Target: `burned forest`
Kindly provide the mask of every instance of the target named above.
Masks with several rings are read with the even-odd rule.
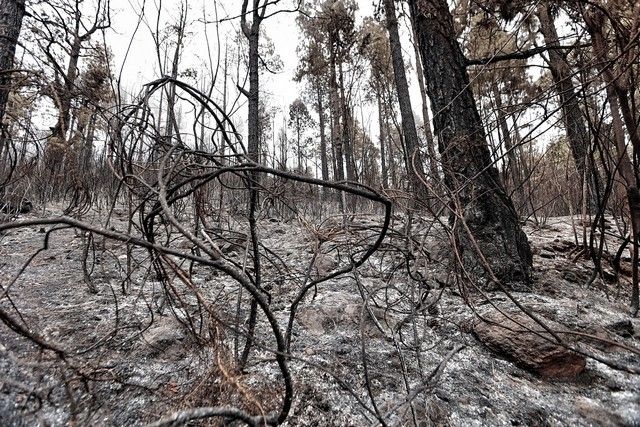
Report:
[[[640,1],[634,0],[0,0],[0,426],[640,426]]]

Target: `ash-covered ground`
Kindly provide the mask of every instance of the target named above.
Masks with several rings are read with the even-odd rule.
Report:
[[[381,249],[358,269],[312,287],[299,305],[293,322],[289,366],[294,386],[293,406],[284,425],[379,425],[382,418],[389,425],[552,425],[640,425],[640,376],[620,368],[640,366],[640,357],[628,349],[639,348],[640,322],[629,315],[630,265],[625,255],[617,279],[607,265],[605,279],[590,280],[594,264],[576,248],[572,218],[550,218],[543,227],[525,226],[534,249],[534,282],[532,291],[512,293],[526,308],[577,333],[571,342],[614,367],[588,357],[585,371],[573,379],[551,379],[529,371],[487,348],[472,332],[476,314],[492,303],[511,310],[514,304],[501,291],[478,293],[455,280],[447,264],[437,259],[445,238],[439,228],[425,221],[416,222],[408,239],[404,217],[396,216]],[[233,361],[242,354],[250,304],[248,295],[230,278],[210,268],[173,257],[164,261],[175,268],[164,282],[157,279],[148,250],[133,247],[94,235],[87,252],[88,234],[69,227],[52,232],[47,249],[38,252],[51,225],[13,229],[0,236],[0,282],[3,287],[0,307],[26,330],[64,350],[64,356],[45,349],[3,324],[0,329],[0,424],[9,426],[46,425],[143,425],[180,410],[201,406],[234,405],[253,414],[278,410],[283,393],[282,376],[274,360],[274,340],[267,319],[259,313],[255,329],[256,339],[243,370]],[[261,220],[258,228],[263,248],[263,284],[270,294],[270,309],[283,331],[287,327],[292,303],[305,283],[347,265],[374,242],[383,220],[376,215],[350,218],[345,229],[342,219],[320,222]],[[227,238],[214,243],[241,268],[250,269],[243,221],[224,223]],[[126,232],[125,209],[117,209],[108,227]],[[166,238],[167,245],[189,252],[192,246],[177,234]],[[53,209],[22,215],[19,220],[59,214]],[[86,255],[90,282],[99,292],[90,294],[82,266]],[[613,255],[620,244],[608,237],[603,253]],[[99,226],[104,220],[104,213],[93,213],[84,219]],[[225,420],[211,419],[199,423],[221,425]]]

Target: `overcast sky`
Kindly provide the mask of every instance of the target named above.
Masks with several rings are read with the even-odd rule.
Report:
[[[136,93],[140,91],[142,85],[160,76],[158,64],[150,29],[155,30],[158,6],[161,8],[160,28],[166,27],[168,23],[177,21],[180,2],[189,1],[189,33],[185,46],[181,64],[182,69],[190,67],[198,68],[207,64],[208,52],[202,20],[215,21],[214,1],[210,0],[112,0],[113,12],[113,26],[106,35],[108,43],[113,51],[116,71],[122,69],[122,80],[121,84],[126,91]],[[292,80],[298,61],[296,50],[299,43],[300,33],[295,21],[297,13],[280,13],[267,19],[263,23],[264,29],[273,42],[276,51],[283,63],[283,70],[275,75],[268,73],[261,74],[261,91],[268,93],[271,101],[269,106],[286,111],[288,105],[300,95],[303,87]],[[241,0],[217,0],[218,19],[238,16],[241,10]],[[364,127],[375,142],[377,137],[377,112],[370,106],[364,109]],[[221,23],[218,29],[223,47],[227,37],[232,37],[239,27],[239,19],[231,19]],[[361,22],[363,16],[372,16],[374,8],[372,0],[365,0],[358,3],[357,24]],[[208,23],[207,30],[214,65],[217,57],[217,45],[216,26]],[[420,104],[419,94],[415,78],[409,72],[412,89],[414,110],[419,112]],[[290,8],[293,0],[284,0],[276,7],[271,7],[270,11]],[[246,120],[246,107],[235,116],[235,123],[240,124]],[[413,62],[413,58],[405,50],[405,63]],[[281,113],[276,119],[276,129],[283,120]],[[144,18],[138,26],[139,16],[144,10]],[[407,38],[405,46],[409,46]]]

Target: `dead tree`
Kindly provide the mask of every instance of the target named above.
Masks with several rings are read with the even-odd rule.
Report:
[[[410,5],[422,58],[428,94],[434,108],[434,126],[438,139],[445,177],[445,183],[452,195],[459,218],[452,215],[451,220],[462,255],[463,263],[467,269],[481,276],[487,272],[478,261],[478,254],[470,248],[470,241],[474,239],[498,279],[507,282],[528,282],[532,259],[531,250],[526,236],[521,229],[515,209],[500,180],[497,169],[493,166],[483,127],[471,89],[465,65],[466,60],[455,37],[452,15],[445,0],[410,0]],[[466,223],[473,236],[468,235],[459,224],[460,219]]]
[[[391,54],[395,83],[402,120],[402,127],[406,152],[406,163],[410,186],[414,193],[416,198],[423,199],[425,194],[425,187],[423,183],[425,175],[423,165],[422,156],[420,152],[418,138],[410,98],[398,28],[398,21],[393,0],[385,0],[384,5],[387,29],[389,33],[389,39],[391,50]],[[424,126],[429,126],[426,122]]]

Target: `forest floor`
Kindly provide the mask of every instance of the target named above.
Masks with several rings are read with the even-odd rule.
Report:
[[[42,337],[68,350],[64,361],[0,324],[0,424],[9,426],[38,425],[140,425],[186,407],[238,404],[253,413],[278,409],[282,380],[268,348],[274,347],[265,318],[260,315],[256,328],[257,343],[243,372],[235,372],[230,361],[243,347],[229,328],[238,314],[245,319],[247,311],[246,296],[227,278],[201,266],[191,268],[191,283],[207,298],[216,314],[202,315],[201,305],[184,282],[174,279],[174,300],[165,300],[161,283],[149,271],[146,250],[135,249],[128,260],[124,244],[108,241],[96,257],[91,279],[99,292],[89,294],[81,266],[86,235],[70,227],[53,233],[47,250],[40,252],[12,285],[0,306]],[[393,234],[373,257],[356,271],[322,283],[300,305],[293,331],[290,366],[295,391],[293,407],[285,425],[377,425],[376,412],[392,425],[410,424],[466,426],[495,425],[609,425],[640,426],[640,376],[620,371],[588,357],[585,372],[570,380],[551,380],[525,370],[487,349],[472,332],[474,313],[488,303],[484,296],[464,292],[453,282],[444,264],[425,259],[410,266],[423,280],[411,281],[402,269],[403,251],[395,251]],[[617,280],[589,282],[593,263],[577,254],[571,218],[550,218],[543,227],[524,227],[534,248],[534,283],[532,292],[515,292],[516,299],[532,311],[582,333],[594,335],[632,347],[640,347],[640,320],[629,316],[629,277],[623,274]],[[271,309],[284,329],[291,304],[306,274],[313,276],[347,263],[344,254],[350,244],[363,248],[373,240],[382,218],[367,216],[356,219],[348,232],[325,224],[326,238],[311,265],[317,243],[308,223],[261,220],[258,232],[272,257],[265,264],[265,282],[271,294]],[[45,234],[52,226],[14,229],[0,236],[0,282],[5,289],[29,258],[42,247]],[[638,365],[637,355],[597,340],[584,341],[590,351],[624,365]],[[435,258],[438,233],[430,231],[421,241]],[[132,284],[124,295],[121,280],[128,261],[132,264]],[[507,307],[512,304],[502,292],[487,292],[492,302]],[[116,210],[112,225],[117,229],[126,229],[124,209]],[[54,208],[19,216],[28,219],[59,214]],[[244,250],[238,245],[227,248],[229,256],[243,260]],[[84,220],[103,221],[104,217],[95,212]],[[611,241],[605,251],[614,254],[618,246]],[[421,309],[410,310],[411,303],[422,301]],[[189,249],[178,238],[172,245]],[[622,270],[629,270],[628,260],[623,259]],[[427,381],[440,365],[432,382]]]

